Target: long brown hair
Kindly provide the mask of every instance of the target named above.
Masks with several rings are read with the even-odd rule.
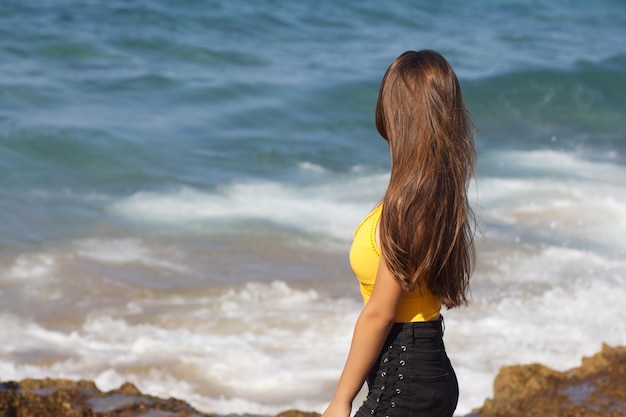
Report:
[[[449,308],[467,304],[469,281],[474,265],[474,217],[467,198],[467,188],[474,171],[475,152],[472,123],[464,106],[460,84],[451,66],[439,53],[429,50],[404,52],[390,65],[382,80],[376,110],[376,126],[378,131],[389,143],[391,155],[391,177],[385,196],[380,226],[381,246],[387,265],[404,290],[413,291],[427,289]]]

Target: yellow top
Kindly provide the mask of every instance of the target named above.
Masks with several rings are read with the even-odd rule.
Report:
[[[350,251],[350,264],[360,283],[360,290],[365,304],[368,302],[372,292],[380,259],[380,250],[376,242],[376,227],[382,213],[382,204],[380,204],[363,220],[354,233],[354,239]],[[397,311],[395,322],[413,322],[434,320],[439,317],[441,306],[439,300],[426,289],[420,291],[404,292]]]

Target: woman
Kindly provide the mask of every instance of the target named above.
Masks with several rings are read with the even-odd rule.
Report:
[[[349,355],[334,396],[323,417],[349,417],[354,399],[366,379],[369,389],[368,397],[355,414],[360,417],[375,416],[387,417],[402,416],[452,416],[458,400],[458,383],[443,344],[443,319],[440,314],[441,305],[451,308],[467,304],[469,280],[474,265],[473,216],[466,196],[475,158],[472,125],[464,106],[459,82],[449,63],[437,51],[406,51],[392,63],[382,79],[376,110],[376,128],[389,145],[391,157],[390,181],[382,201],[357,228],[350,252],[350,262],[359,282],[365,305],[356,323]]]

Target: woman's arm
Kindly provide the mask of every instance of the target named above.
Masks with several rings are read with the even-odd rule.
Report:
[[[359,391],[382,349],[383,344],[394,322],[397,309],[402,294],[402,290],[395,278],[391,275],[382,256],[381,257],[374,286],[370,299],[363,309],[356,323],[348,357],[341,376],[334,397],[322,417],[349,417],[351,410],[352,402]]]

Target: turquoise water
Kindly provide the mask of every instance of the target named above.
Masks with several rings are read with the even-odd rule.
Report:
[[[461,414],[482,403],[500,365],[537,360],[555,367],[573,367],[581,356],[598,350],[601,342],[626,344],[625,313],[619,308],[626,282],[624,258],[626,219],[626,7],[624,1],[570,2],[448,1],[424,3],[357,1],[336,2],[240,1],[56,1],[36,2],[5,1],[0,4],[0,326],[14,340],[0,345],[0,373],[5,378],[56,376],[94,379],[105,389],[129,379],[144,391],[168,397],[172,392],[206,411],[264,414],[295,407],[320,411],[330,396],[347,351],[352,324],[361,306],[346,256],[353,228],[384,193],[388,169],[387,148],[374,129],[373,114],[379,82],[388,64],[405,49],[433,48],[443,53],[456,68],[477,130],[478,164],[473,203],[480,223],[479,261],[473,287],[474,305],[467,310],[448,312],[447,342],[462,385]],[[596,333],[595,319],[610,322],[609,333]],[[280,381],[300,376],[288,389],[276,393]],[[238,375],[222,376],[229,365]]]

